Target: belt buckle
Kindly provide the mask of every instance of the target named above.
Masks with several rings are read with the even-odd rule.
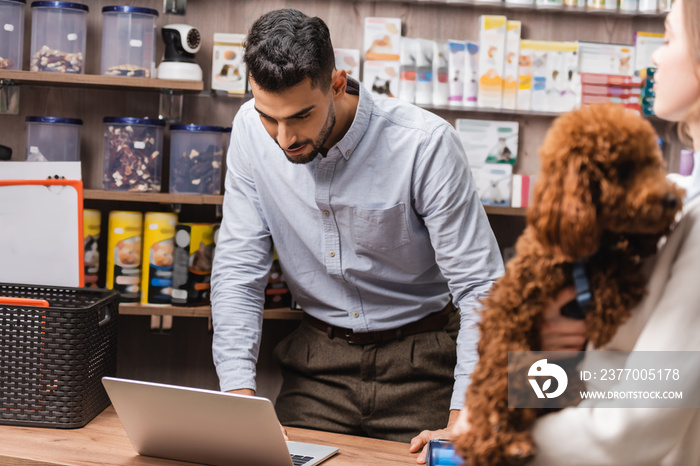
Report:
[[[354,340],[354,337],[355,333],[351,329],[347,329],[344,334],[343,336],[346,341],[351,345],[357,345],[362,344],[357,341]]]

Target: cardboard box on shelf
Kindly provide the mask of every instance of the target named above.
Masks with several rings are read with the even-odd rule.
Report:
[[[517,102],[519,57],[520,53],[521,29],[521,21],[508,21],[507,25],[504,73],[503,98],[502,108],[507,109],[515,109]]]
[[[365,17],[364,38],[364,54],[366,60],[399,60],[400,55],[401,27],[401,18],[389,18]]]
[[[479,42],[480,46],[479,61],[479,78],[478,105],[481,107],[502,108],[503,81],[505,56],[507,17],[501,16],[481,15],[480,20]]]
[[[418,44],[417,39],[407,38],[405,37],[401,39],[401,50],[399,62],[399,87],[398,98],[414,104],[416,95],[417,70],[416,59],[417,61]]]
[[[356,49],[334,48],[335,62],[336,69],[344,69],[347,73],[347,75],[360,82],[360,50]]]
[[[433,99],[433,89],[434,85],[433,64],[434,41],[425,39],[417,39],[417,44],[416,67],[417,71],[416,90],[415,103],[421,105],[428,105],[432,103]]]
[[[237,34],[215,33],[212,60],[212,65],[211,86],[212,90],[219,90],[234,94],[242,94],[246,93],[247,75],[246,68],[243,59],[245,34]]]
[[[449,101],[449,85],[448,60],[449,48],[447,42],[443,41],[435,41],[432,66],[433,84],[433,105],[439,106],[444,105],[448,105]]]
[[[456,129],[467,155],[470,166],[474,167],[489,164],[508,164],[513,165],[517,162],[518,148],[519,122],[515,121],[498,121],[471,119],[456,119]]]
[[[655,67],[652,58],[653,53],[664,44],[664,33],[657,33],[637,31],[635,35],[635,51],[634,72],[638,73],[643,70],[651,67]]]
[[[399,85],[399,61],[375,61],[365,60],[363,67],[363,82],[366,88],[374,94],[387,97],[397,97]]]
[[[479,196],[483,205],[498,206],[505,207],[510,206],[511,200],[512,172],[513,166],[509,164],[486,164],[479,167],[471,167],[472,174],[476,184]]]
[[[452,40],[448,40],[448,49],[449,53],[448,58],[449,99],[449,103],[453,106],[462,106],[464,102],[465,63],[466,45],[465,41]]]
[[[634,58],[635,50],[634,46],[629,45],[591,42],[579,41],[579,68],[581,73],[596,73],[631,76],[634,72]]]

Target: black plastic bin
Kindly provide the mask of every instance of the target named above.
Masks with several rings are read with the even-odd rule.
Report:
[[[101,383],[102,376],[114,376],[116,372],[118,310],[118,292],[108,290],[9,284],[0,283],[0,424],[38,427],[75,428],[84,426],[111,403]]]

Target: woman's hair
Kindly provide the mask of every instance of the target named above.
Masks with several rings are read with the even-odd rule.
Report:
[[[311,79],[312,87],[321,88],[325,93],[330,84],[335,62],[334,53],[329,31],[325,23],[319,17],[310,17],[295,9],[280,9],[265,14],[254,22],[246,39],[244,61],[251,77],[260,88],[268,92],[278,93],[293,87],[307,78]]]
[[[700,1],[696,0],[684,0],[682,4],[683,8],[683,24],[690,53],[696,67],[700,68]],[[688,146],[693,147],[693,142],[688,129],[688,125],[685,121],[680,123],[679,128],[679,136],[682,142]],[[692,107],[686,116],[686,119],[695,118],[700,118],[700,101],[698,101]],[[700,74],[696,74],[696,78],[700,81]]]

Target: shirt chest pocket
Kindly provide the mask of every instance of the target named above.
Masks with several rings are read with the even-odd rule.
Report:
[[[402,203],[386,209],[366,209],[355,206],[351,207],[352,215],[352,230],[353,238],[357,245],[364,248],[374,250],[391,250],[409,243],[410,239],[406,216],[406,205]]]

